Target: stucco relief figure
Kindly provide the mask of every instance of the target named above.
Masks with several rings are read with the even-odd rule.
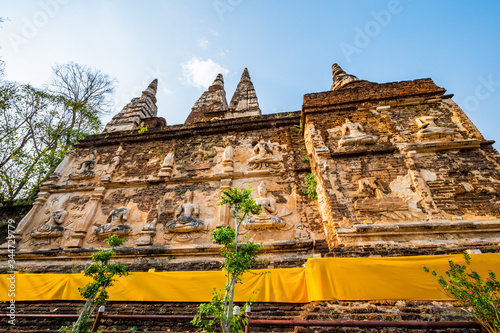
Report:
[[[255,200],[258,205],[262,207],[261,213],[253,216],[244,220],[242,224],[245,228],[249,230],[256,229],[260,229],[279,228],[283,227],[287,224],[284,219],[276,214],[277,210],[275,199],[267,195],[267,190],[265,186],[264,182],[261,182],[258,188],[258,196]]]
[[[361,124],[352,122],[347,118],[342,126],[342,137],[338,143],[339,147],[347,146],[366,145],[373,144],[377,142],[377,136],[369,135],[364,132],[364,129]]]
[[[294,235],[294,239],[299,241],[303,241],[310,240],[311,238],[311,234],[307,227],[304,224],[300,223],[296,225]]]
[[[416,124],[420,130],[418,131],[416,135],[419,139],[426,138],[436,138],[450,136],[454,134],[455,130],[439,126],[435,124],[435,118],[432,116],[423,116],[415,119]]]
[[[232,172],[234,169],[234,154],[235,154],[233,146],[227,145],[223,153],[222,160],[223,172]]]
[[[211,165],[209,161],[210,156],[215,157],[215,152],[212,152],[204,150],[202,145],[200,145],[197,150],[193,153],[191,155],[191,164],[185,166],[185,170],[189,171],[196,170],[203,170],[210,169]]]
[[[160,199],[157,206],[157,215],[156,213],[157,218],[155,218],[150,222],[145,224],[142,228],[140,232],[140,237],[135,241],[135,245],[140,246],[145,246],[152,245],[153,243],[153,239],[156,234],[156,226],[158,222],[158,217],[160,216],[161,212],[162,204],[162,200]],[[149,219],[149,215],[148,213],[148,217]]]
[[[165,228],[167,230],[170,232],[179,233],[185,233],[198,231],[203,229],[204,225],[203,221],[198,218],[200,213],[200,206],[193,203],[193,192],[188,191],[185,193],[187,202],[179,206],[176,210],[174,215],[174,219],[166,223]]]
[[[254,146],[253,151],[256,156],[251,157],[248,161],[247,167],[249,170],[264,169],[279,169],[283,167],[282,163],[280,161],[277,157],[273,155],[272,146],[270,142],[266,142],[262,140]]]
[[[45,220],[45,224],[34,230],[30,234],[32,238],[52,238],[61,237],[63,234],[65,229],[62,225],[67,217],[67,211],[63,209],[59,209],[51,213],[47,219]]]
[[[359,199],[354,203],[354,207],[358,212],[370,214],[379,214],[387,218],[394,220],[408,220],[420,216],[421,211],[417,209],[411,210],[408,203],[405,199],[393,194],[388,194],[384,193],[383,187],[377,179],[373,178],[365,178],[359,180],[358,192],[363,195],[365,195],[365,198]]]
[[[72,173],[68,175],[68,178],[72,180],[80,180],[89,179],[94,177],[94,172],[90,170],[94,169],[95,164],[95,160],[94,162],[96,152],[94,151],[89,155],[89,159],[81,163],[78,167],[78,171]]]
[[[124,235],[128,234],[131,230],[130,226],[124,224],[128,219],[129,210],[125,207],[121,207],[111,211],[107,219],[105,224],[97,228],[93,232],[93,234],[98,237],[105,237],[112,234]]]
[[[169,152],[165,158],[158,175],[160,177],[170,177],[172,174],[173,167],[175,160],[175,155],[173,152]]]

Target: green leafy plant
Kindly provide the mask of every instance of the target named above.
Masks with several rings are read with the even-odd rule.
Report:
[[[498,294],[500,287],[500,282],[496,280],[496,274],[489,269],[488,276],[485,280],[475,271],[471,270],[471,258],[469,254],[464,253],[464,262],[456,263],[448,259],[449,266],[445,273],[446,277],[440,275],[434,270],[427,268],[424,264],[423,269],[426,273],[431,274],[436,277],[439,285],[449,297],[456,299],[468,313],[481,323],[486,330],[491,333],[496,333],[500,332],[500,301]]]
[[[221,291],[214,290],[213,296],[210,303],[201,304],[195,317],[192,321],[193,325],[197,326],[202,330],[206,332],[214,332],[215,326],[219,326],[224,333],[243,332],[243,328],[249,320],[243,316],[243,311],[233,314],[234,295],[236,284],[241,283],[243,274],[255,266],[257,258],[261,245],[252,242],[240,243],[238,239],[238,230],[241,223],[251,214],[259,214],[262,209],[251,196],[251,189],[245,190],[239,190],[235,188],[229,188],[231,189],[222,191],[221,199],[218,205],[228,205],[232,215],[235,220],[235,230],[228,226],[224,226],[218,229],[212,230],[212,239],[214,243],[222,246],[221,250],[221,254],[224,259],[223,268],[226,272],[226,283],[224,287]],[[248,306],[253,302],[249,301],[244,306]]]
[[[305,156],[300,160],[303,162],[309,162],[309,157]]]
[[[109,297],[106,289],[112,286],[117,277],[128,276],[127,267],[121,263],[110,263],[110,260],[116,255],[115,248],[122,245],[128,238],[121,239],[118,235],[111,235],[104,241],[112,248],[109,250],[100,249],[98,252],[91,255],[92,263],[84,271],[84,275],[92,278],[92,282],[90,282],[84,287],[78,289],[82,297],[87,299],[80,313],[78,320],[69,326],[61,327],[60,332],[77,332],[79,333],[90,332],[92,321],[90,317],[94,312],[97,306],[104,305]]]
[[[306,190],[303,190],[304,194],[308,194],[306,195],[311,199],[315,200],[318,198],[316,190],[317,184],[317,182],[314,176],[315,175],[311,173],[307,173],[305,176],[305,181],[307,188]]]
[[[139,130],[138,129],[138,134],[142,134],[146,132],[147,130],[148,132],[148,126],[150,125],[145,125],[144,122],[141,122],[141,126]]]

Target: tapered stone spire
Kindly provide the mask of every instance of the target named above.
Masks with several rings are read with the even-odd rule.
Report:
[[[140,98],[134,98],[117,114],[113,118],[106,126],[103,132],[111,132],[132,130],[139,129],[144,119],[152,118],[157,116],[156,96],[158,80],[154,79],[149,85],[145,91],[143,91]]]
[[[247,68],[245,68],[243,72],[240,80],[234,94],[233,95],[229,107],[229,111],[226,118],[230,118],[250,116],[261,115],[261,110],[260,110],[255,90],[252,82]]]
[[[151,98],[154,103],[156,103],[156,95],[157,91],[158,79],[154,79],[149,85],[146,90],[142,92],[142,94],[141,98],[145,98],[147,97]]]
[[[331,88],[332,91],[337,90],[346,85],[349,83],[356,81],[360,81],[359,80],[356,76],[348,74],[337,64],[335,62],[332,66],[332,70],[333,82]]]
[[[226,97],[226,93],[224,89],[224,82],[222,74],[218,74],[213,83],[201,96],[194,105],[190,114],[184,123],[193,123],[203,121],[207,121],[215,119],[221,119],[225,118],[225,113],[227,112],[228,108]]]

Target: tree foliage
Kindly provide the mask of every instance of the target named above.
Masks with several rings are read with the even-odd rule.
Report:
[[[95,312],[96,306],[104,305],[109,296],[106,289],[112,286],[117,277],[123,277],[128,275],[127,267],[121,263],[110,263],[111,259],[116,255],[115,248],[122,245],[128,238],[121,239],[117,234],[107,237],[106,242],[112,248],[109,250],[100,249],[97,253],[91,255],[92,260],[92,264],[87,267],[84,271],[84,275],[92,278],[92,282],[88,283],[85,287],[78,289],[83,298],[87,299],[85,304],[80,313],[78,320],[68,327],[62,327],[60,331],[65,332],[74,332],[79,333],[90,332],[92,321],[89,317]]]
[[[73,94],[67,93],[63,88],[65,83],[61,82],[51,91],[17,83],[5,81],[0,70],[0,205],[13,205],[21,199],[32,201],[41,185],[49,174],[53,172],[66,154],[78,141],[90,134],[98,133],[102,126],[99,117],[101,110],[98,103],[103,101],[104,96],[109,97],[112,91],[109,86],[114,81],[105,76],[108,81],[107,89],[98,90],[89,88],[90,92],[83,95],[77,93]],[[86,81],[82,84],[95,85],[93,81]],[[63,72],[61,68],[53,75],[57,75]],[[104,94],[97,98],[91,94]],[[71,86],[66,91],[71,91]],[[78,90],[84,89],[78,86]]]
[[[57,95],[65,98],[81,105],[85,105],[87,110],[94,114],[101,115],[109,113],[110,109],[113,105],[112,95],[116,80],[103,73],[97,69],[81,65],[74,62],[70,62],[62,65],[57,65],[53,67],[53,77],[49,87],[50,92]]]
[[[226,272],[226,283],[223,290],[219,291],[215,290],[214,291],[211,303],[201,304],[195,317],[192,323],[207,332],[214,332],[214,327],[219,326],[224,333],[243,332],[242,328],[247,323],[247,319],[243,315],[243,311],[237,314],[233,315],[234,294],[237,283],[242,283],[243,274],[255,266],[256,261],[261,245],[251,242],[243,243],[239,243],[238,238],[238,230],[241,222],[251,214],[259,214],[262,209],[251,196],[251,189],[245,190],[239,190],[235,188],[222,191],[221,199],[219,205],[229,205],[230,211],[235,220],[235,230],[228,226],[224,226],[218,229],[212,230],[212,239],[214,243],[222,246],[221,250],[221,254],[224,259],[223,266]],[[251,301],[248,301],[245,306],[250,305]]]
[[[490,270],[486,279],[484,279],[475,271],[471,270],[471,256],[464,252],[464,262],[456,263],[451,260],[448,261],[449,267],[445,273],[446,277],[438,275],[435,270],[431,270],[424,265],[424,271],[431,274],[436,277],[440,286],[448,296],[457,300],[467,312],[479,321],[486,329],[489,333],[496,333],[500,332],[500,301],[499,297],[500,283],[496,278],[496,274]]]

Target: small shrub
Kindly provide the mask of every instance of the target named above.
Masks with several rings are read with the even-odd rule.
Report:
[[[309,157],[305,156],[300,160],[303,162],[309,162]]]
[[[315,175],[311,173],[307,173],[305,177],[305,181],[307,188],[304,192],[309,198],[315,200],[318,198],[317,195],[316,189],[317,185],[317,182],[314,176]]]
[[[138,130],[138,134],[142,134],[146,132],[147,130],[148,132],[148,127],[149,125],[144,126],[144,122],[142,122],[141,125],[140,129]]]
[[[489,270],[488,276],[485,280],[475,271],[471,270],[471,258],[469,254],[463,253],[465,263],[456,263],[448,259],[449,267],[445,273],[446,277],[438,275],[435,270],[431,270],[424,265],[422,270],[435,276],[442,290],[450,297],[460,302],[465,311],[467,312],[480,322],[487,331],[491,333],[496,333],[500,332],[500,300],[498,296],[500,289],[500,282],[497,281],[495,273]]]

